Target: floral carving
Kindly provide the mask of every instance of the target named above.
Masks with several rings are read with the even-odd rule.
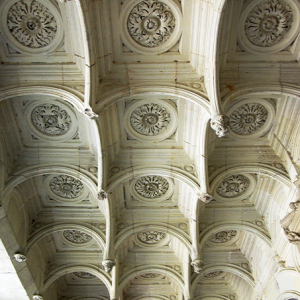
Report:
[[[151,48],[159,46],[168,40],[172,34],[174,30],[176,22],[173,14],[170,7],[164,3],[160,1],[154,0],[146,0],[139,3],[132,9],[128,17],[127,24],[128,31],[131,37],[139,44],[146,47],[151,47]]]
[[[76,230],[66,230],[62,232],[65,239],[73,243],[78,244],[84,244],[90,242],[92,239],[93,238],[89,235],[83,232]]]
[[[292,9],[285,1],[271,0],[266,0],[261,2],[256,6],[255,6],[249,14],[246,20],[245,25],[245,32],[246,36],[251,43],[258,46],[265,47],[269,47],[279,43],[290,30],[293,22],[293,13]]]
[[[229,118],[225,115],[215,115],[211,120],[211,128],[216,131],[216,135],[219,137],[223,137],[228,134],[229,130],[228,128],[229,126]]]
[[[102,264],[106,273],[110,273],[115,265],[116,265],[115,261],[111,259],[107,259],[103,261]]]
[[[225,198],[236,197],[243,194],[248,188],[250,185],[250,181],[246,176],[240,175],[231,175],[223,180],[219,185],[217,188],[217,193],[221,196]]]
[[[214,271],[216,272],[212,272],[210,273],[205,275],[204,277],[207,278],[213,278],[218,276],[222,274],[224,272],[220,271]]]
[[[165,194],[168,190],[169,189],[169,185],[168,181],[164,178],[160,176],[156,176],[154,175],[152,176],[146,176],[142,177],[136,181],[134,187],[137,193],[143,197],[148,198],[158,198]]]
[[[268,112],[266,108],[262,105],[257,103],[251,104],[245,104],[237,108],[230,116],[230,129],[235,133],[241,135],[247,135],[253,133],[259,129],[264,125],[266,121],[268,116]]]
[[[217,233],[212,236],[209,240],[210,241],[214,243],[224,243],[229,241],[238,234],[236,230],[229,230],[227,231],[222,231]]]
[[[141,275],[136,278],[139,279],[151,279],[156,278],[162,275],[158,273],[147,273],[142,275]]]
[[[78,197],[82,195],[83,189],[84,187],[82,182],[70,176],[66,175],[60,175],[52,178],[49,183],[50,188],[52,192],[58,196],[69,199],[73,199]]]
[[[166,130],[171,120],[170,114],[166,108],[157,104],[151,103],[149,104],[145,104],[136,108],[131,114],[130,119],[130,123],[134,130],[139,133],[143,135],[150,136],[154,136],[160,134]]]
[[[137,234],[137,239],[143,243],[148,244],[154,244],[158,243],[166,238],[166,234],[162,232],[154,231],[149,231],[145,232],[141,232]]]
[[[72,122],[71,118],[66,111],[61,108],[60,106],[52,104],[43,104],[45,105],[40,105],[34,108],[31,114],[31,118],[34,125],[39,131],[48,135],[53,136],[59,136],[65,134],[70,128]]]
[[[16,40],[21,44],[27,47],[34,48],[41,48],[47,46],[52,42],[55,37],[57,30],[57,23],[53,15],[48,8],[39,2],[35,0],[28,1],[21,0],[12,5],[8,12],[7,19],[7,25],[11,33]]]
[[[285,232],[287,239],[288,237],[289,242],[295,245],[299,245],[300,243],[300,233],[294,231],[290,231],[288,228],[284,228],[284,232]]]
[[[96,277],[96,276],[90,273],[86,272],[74,272],[74,276],[75,275],[80,278],[87,279],[92,279]]]
[[[194,272],[199,274],[203,269],[203,261],[200,259],[194,259],[191,263],[192,266],[194,270]]]

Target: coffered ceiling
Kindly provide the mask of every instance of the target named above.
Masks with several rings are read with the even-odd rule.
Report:
[[[300,278],[299,151],[299,62],[300,2],[295,0],[1,0],[0,47],[0,239],[0,281],[6,283],[0,287],[0,299],[69,300],[274,300],[300,299]]]

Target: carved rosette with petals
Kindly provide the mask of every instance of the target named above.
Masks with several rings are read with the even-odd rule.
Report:
[[[52,178],[49,183],[50,188],[53,193],[58,196],[64,198],[68,199],[72,199],[80,197],[82,195],[84,186],[82,182],[70,176],[66,175],[60,175]]]
[[[239,107],[234,111],[231,114],[229,118],[229,125],[231,130],[235,133],[239,135],[250,135],[260,129],[265,123],[268,117],[268,111],[263,105],[256,103],[248,103],[250,104],[245,104]]]
[[[59,105],[49,104],[45,103],[34,108],[31,114],[32,123],[33,123],[36,129],[43,133],[47,135],[54,136],[59,136],[63,135],[68,132],[71,126],[72,121],[70,115],[63,109]]]
[[[91,242],[93,238],[89,235],[88,234],[78,230],[66,230],[64,231],[63,232],[63,237],[68,241],[74,244],[85,244]]]
[[[86,272],[74,272],[74,275],[80,278],[85,279],[91,279],[96,278],[96,276],[90,273]]]
[[[237,235],[237,231],[235,230],[228,230],[226,231],[222,231],[217,233],[210,237],[209,241],[213,243],[225,243],[230,241]]]
[[[258,46],[263,47],[269,47],[274,45],[278,43],[282,40],[291,28],[294,20],[293,15],[293,11],[289,4],[285,1],[271,0],[262,1],[252,9],[247,18],[245,24],[245,32],[246,36],[251,43]]]
[[[224,179],[219,185],[216,190],[219,195],[225,198],[233,198],[241,195],[244,194],[249,187],[250,186],[250,182],[249,178],[243,175],[239,174],[240,175],[232,175]]]
[[[157,244],[166,239],[167,236],[166,233],[155,231],[147,231],[143,232],[139,232],[137,235],[137,238],[140,242],[144,244],[149,245]]]
[[[133,8],[129,14],[127,22],[127,28],[130,35],[137,43],[145,47],[153,48],[159,46],[164,43],[170,38],[174,31],[176,25],[176,21],[171,9],[168,5],[161,1],[153,0],[145,0],[147,1],[142,1],[133,7]]]
[[[34,48],[41,48],[49,45],[54,39],[56,35],[57,31],[57,22],[55,18],[51,12],[46,6],[39,2],[35,0],[30,1],[20,0],[11,6],[8,12],[7,19],[7,25],[12,36],[21,44],[27,47]]]
[[[217,271],[209,273],[204,276],[206,278],[213,278],[218,277],[224,273],[221,271]]]
[[[134,130],[142,135],[151,136],[159,135],[167,129],[169,124],[171,121],[170,114],[166,108],[158,104],[152,103],[148,104],[145,104],[138,107],[133,111],[130,117],[130,123]]]
[[[169,189],[169,185],[168,181],[164,178],[160,176],[152,175],[154,176],[144,176],[138,179],[135,183],[134,187],[136,192],[143,197],[151,199],[152,198],[157,198],[162,196],[167,193],[168,189]]]

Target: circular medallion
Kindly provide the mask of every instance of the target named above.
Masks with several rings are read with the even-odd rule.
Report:
[[[131,188],[133,196],[138,200],[145,202],[161,202],[166,200],[172,196],[174,189],[174,185],[171,179],[156,175],[150,175],[146,176],[140,177],[134,180],[131,184]]]
[[[85,244],[90,242],[94,239],[91,236],[81,231],[77,230],[65,230],[64,232],[63,230],[63,235],[64,239],[74,244]]]
[[[8,42],[20,52],[38,53],[55,50],[62,42],[63,36],[61,16],[54,5],[49,1],[39,0],[41,1],[33,0],[8,0],[3,3],[0,9],[7,17],[2,20],[1,25]]]
[[[126,1],[122,6],[121,19],[121,37],[128,48],[135,52],[142,54],[159,54],[168,51],[179,40],[181,33],[181,21],[182,17],[180,5],[170,0],[143,0]]]
[[[96,276],[90,273],[86,272],[74,272],[74,275],[80,278],[85,279],[92,279],[96,278]]]
[[[229,118],[229,126],[231,130],[235,133],[239,135],[248,135],[254,133],[262,127],[265,123],[268,117],[268,111],[263,105],[256,103],[248,103],[250,104],[245,104],[239,107],[234,111],[231,114]]]
[[[85,188],[83,183],[79,180],[73,177],[66,175],[51,175],[46,178],[45,183],[45,187],[50,197],[58,201],[63,202],[73,203],[80,202],[86,198],[89,190]]]
[[[143,231],[138,233],[135,238],[135,243],[140,246],[143,247],[160,247],[164,246],[169,242],[169,238],[167,234],[163,232],[152,230],[148,231]]]
[[[142,101],[138,101],[133,104],[129,106],[125,113],[125,128],[128,133],[132,136],[140,140],[149,141],[160,141],[168,137],[173,134],[177,126],[177,113],[175,109],[171,104],[166,101],[150,100],[148,101],[144,100]]]
[[[248,51],[253,53],[258,52],[262,52],[269,53],[281,51],[291,43],[295,37],[299,28],[299,4],[291,0],[265,0],[263,1],[249,1],[243,11],[240,24],[239,40],[241,45]]]
[[[237,231],[235,230],[225,230],[227,231],[222,231],[217,233],[210,237],[209,241],[213,243],[226,243],[230,241],[236,236],[237,236]]]
[[[248,188],[250,184],[250,180],[246,177],[244,175],[238,174],[240,175],[232,175],[228,177],[225,178],[220,184],[217,189],[217,193],[221,196],[225,198],[229,198],[239,196],[243,194]]]

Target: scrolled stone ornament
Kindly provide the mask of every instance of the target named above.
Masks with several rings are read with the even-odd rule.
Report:
[[[254,7],[248,15],[244,26],[245,34],[248,40],[253,44],[257,46],[264,47],[270,47],[278,43],[283,40],[286,35],[290,30],[292,26],[294,20],[293,11],[289,4],[285,1],[271,0],[267,0],[263,1],[260,1],[259,4]]]
[[[111,259],[107,259],[103,261],[102,264],[106,273],[110,273],[115,265],[116,265],[115,261]]]
[[[234,111],[231,114],[229,118],[229,125],[231,130],[235,133],[239,135],[249,135],[255,132],[259,129],[264,125],[266,121],[268,116],[268,112],[266,108],[262,105],[257,103],[248,103],[239,107]]]
[[[140,178],[135,182],[134,187],[135,191],[140,195],[143,197],[148,198],[158,198],[166,194],[169,189],[169,184],[167,180],[160,176],[152,175],[150,176],[144,176]]]
[[[97,118],[98,116],[97,114],[93,112],[92,108],[88,107],[84,109],[84,114],[89,118],[87,119],[93,120]]]
[[[209,241],[215,243],[224,243],[228,242],[234,237],[237,235],[237,231],[235,230],[229,230],[225,231],[222,231],[217,233],[210,237]]]
[[[11,34],[18,42],[24,46],[31,48],[42,48],[48,46],[54,39],[57,33],[58,28],[56,19],[51,12],[46,6],[39,2],[35,0],[20,0],[12,5],[9,10],[7,16],[7,26]]]
[[[24,255],[20,253],[16,253],[15,255],[14,253],[14,259],[18,262],[25,262],[27,259],[28,258]]]
[[[170,38],[174,31],[176,25],[176,21],[172,11],[170,7],[162,1],[152,0],[144,0],[135,5],[129,14],[127,21],[127,29],[132,39],[136,42],[142,46],[150,48],[158,47],[164,43]]]
[[[250,185],[250,180],[245,176],[240,174],[238,175],[232,175],[224,179],[219,185],[216,190],[219,195],[225,198],[227,198],[236,197],[241,195],[246,192]]]
[[[299,206],[300,206],[300,200],[299,200],[295,202],[291,202],[289,205],[289,206],[292,210],[297,211]]]
[[[98,193],[98,199],[102,201],[103,201],[108,199],[108,195],[107,192],[105,192],[102,188]]]
[[[148,136],[153,136],[158,135],[165,131],[168,127],[168,126],[171,121],[170,113],[168,112],[167,108],[155,103],[150,103],[148,104],[144,104],[136,108],[131,114],[130,119],[130,123],[133,129],[140,134]]]
[[[206,203],[208,203],[214,199],[213,196],[212,196],[207,193],[204,193],[200,194],[198,199],[203,202]]]
[[[45,134],[52,136],[60,136],[68,132],[71,126],[72,121],[70,116],[66,110],[62,109],[59,105],[49,104],[45,103],[36,107],[32,110],[31,116],[32,122],[36,129]]]
[[[225,115],[215,115],[211,120],[210,125],[211,123],[211,128],[215,131],[217,136],[219,137],[223,137],[227,135],[229,132],[229,118]]]
[[[137,234],[137,239],[143,243],[148,244],[156,244],[165,239],[166,238],[166,234],[162,232],[154,231],[149,231],[145,232],[141,232]]]
[[[291,243],[295,245],[299,245],[300,243],[300,233],[292,231],[291,232],[288,228],[284,228],[284,231],[290,243]]]
[[[192,261],[191,264],[195,273],[199,274],[203,269],[203,260],[199,259],[196,259]]]
[[[77,244],[84,244],[89,242],[92,240],[92,236],[91,236],[84,232],[77,230],[66,230],[62,232],[65,239],[72,243]]]

